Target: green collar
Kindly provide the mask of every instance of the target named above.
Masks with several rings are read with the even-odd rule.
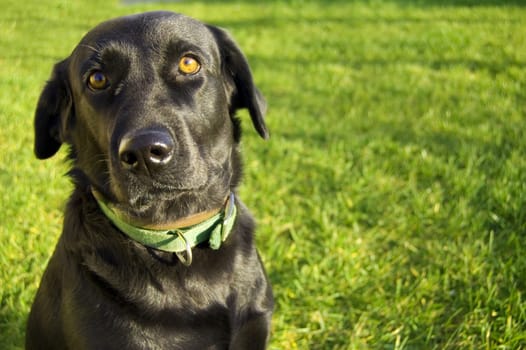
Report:
[[[232,230],[237,211],[235,203],[235,197],[232,192],[224,208],[212,217],[192,226],[167,230],[154,230],[135,226],[126,222],[101,199],[99,194],[94,194],[100,208],[110,221],[120,230],[132,239],[145,246],[168,252],[176,253],[180,261],[185,265],[189,266],[192,262],[192,248],[207,241],[212,249],[216,250],[220,248],[221,243],[225,241]]]

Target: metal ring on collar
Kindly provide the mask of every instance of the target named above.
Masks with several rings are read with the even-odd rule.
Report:
[[[175,252],[176,255],[183,265],[188,266],[190,266],[192,262],[192,252],[190,244],[186,239],[183,234],[179,231],[177,231],[177,234],[185,243],[186,248],[185,252]]]

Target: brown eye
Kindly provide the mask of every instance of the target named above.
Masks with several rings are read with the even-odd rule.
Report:
[[[189,75],[194,74],[195,74],[200,70],[201,66],[199,62],[194,58],[190,56],[184,56],[180,59],[179,63],[178,68],[181,73]]]
[[[108,80],[105,74],[99,71],[98,71],[91,73],[88,79],[88,85],[91,89],[96,90],[100,90],[105,89],[108,85]]]

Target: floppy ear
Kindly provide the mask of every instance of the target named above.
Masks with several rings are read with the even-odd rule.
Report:
[[[63,60],[55,65],[51,78],[47,83],[40,96],[36,109],[34,123],[35,138],[34,151],[37,158],[44,159],[51,157],[58,151],[63,141],[63,127],[71,111],[72,104],[66,77],[67,60]]]
[[[230,36],[230,35],[223,30],[214,26],[208,26],[215,37],[221,54],[222,66],[224,73],[233,83],[232,99],[230,108],[232,112],[238,109],[247,108],[251,117],[254,127],[262,138],[267,139],[269,135],[264,119],[266,111],[266,101],[254,84],[252,76],[247,60],[237,45]]]

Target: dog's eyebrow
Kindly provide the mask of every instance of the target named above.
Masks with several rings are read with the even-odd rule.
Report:
[[[102,42],[97,42],[93,45],[87,44],[81,44],[78,46],[88,49],[87,55],[84,66],[101,64],[109,57],[115,58],[116,57],[132,57],[136,55],[135,51],[133,47],[119,41],[106,41]]]
[[[77,46],[87,48],[91,50],[95,53],[100,53],[100,50],[90,45],[85,44],[81,44]]]
[[[200,46],[188,41],[182,40],[173,40],[166,45],[167,51],[169,55],[173,54],[177,55],[185,53],[190,52],[204,56],[208,58],[205,51]]]
[[[126,53],[131,53],[133,50],[133,46],[128,43],[127,42],[113,39],[103,40],[97,41],[92,44],[80,44],[77,46],[81,47],[86,48],[92,52],[97,55],[102,55],[106,52],[115,50],[116,51]]]

